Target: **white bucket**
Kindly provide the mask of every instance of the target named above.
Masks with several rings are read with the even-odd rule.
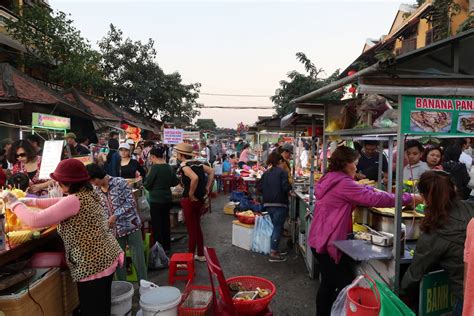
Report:
[[[144,294],[140,299],[140,306],[143,316],[178,316],[178,306],[181,300],[181,292],[175,287],[164,286],[149,291]]]
[[[134,293],[134,289],[132,284],[128,282],[122,281],[113,281],[111,291],[111,315],[116,316],[121,316],[126,315],[131,311],[132,307],[132,298]]]

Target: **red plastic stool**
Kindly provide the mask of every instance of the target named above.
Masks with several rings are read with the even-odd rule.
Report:
[[[176,280],[187,280],[188,282],[192,282],[194,275],[194,255],[191,253],[176,253],[172,255],[169,264],[169,285],[173,285]],[[180,271],[187,271],[187,275],[176,275]],[[185,265],[185,267],[180,267],[177,265]]]

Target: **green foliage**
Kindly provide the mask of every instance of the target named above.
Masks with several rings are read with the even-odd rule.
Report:
[[[451,35],[451,20],[452,16],[459,14],[461,9],[460,5],[453,0],[433,0],[433,18],[434,40],[436,41],[444,39]]]
[[[20,56],[19,63],[27,67],[45,70],[46,80],[64,85],[66,87],[74,87],[85,90],[103,91],[106,85],[99,67],[101,55],[92,49],[88,41],[83,38],[80,33],[73,25],[73,20],[66,13],[58,11],[52,13],[48,8],[41,6],[28,6],[24,5],[17,21],[6,19],[6,28],[9,34],[26,48],[26,54]]]
[[[332,82],[336,81],[339,76],[339,70],[335,71],[332,75],[327,78],[319,78],[319,75],[324,71],[320,68],[317,68],[306,56],[304,53],[297,53],[296,56],[299,61],[305,66],[306,74],[303,74],[296,71],[292,71],[287,74],[288,79],[279,81],[280,87],[275,91],[275,95],[271,97],[271,101],[275,104],[276,111],[279,116],[283,116],[294,111],[294,105],[289,103],[290,101],[305,94],[323,87]],[[342,93],[338,91],[329,94],[323,97],[322,100],[338,100],[342,97]]]
[[[213,131],[217,129],[217,126],[213,119],[198,119],[196,122],[196,126],[199,130],[208,131]]]
[[[457,33],[460,33],[471,29],[474,28],[474,16],[470,16],[460,25],[457,31]]]
[[[394,60],[395,56],[395,54],[390,50],[380,50],[382,51],[378,51],[374,56],[378,61],[384,63],[388,63]]]
[[[124,39],[123,32],[111,24],[108,33],[99,43],[102,60],[101,66],[106,78],[112,84],[107,97],[120,106],[132,109],[147,117],[159,118],[163,121],[172,122],[181,127],[190,124],[193,118],[199,114],[198,109],[202,106],[196,102],[199,95],[200,83],[182,84],[182,79],[179,73],[166,74],[155,61],[156,53],[153,40],[149,39],[145,44],[140,41],[133,41],[129,38]]]

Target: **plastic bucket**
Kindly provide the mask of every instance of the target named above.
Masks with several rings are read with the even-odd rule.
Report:
[[[178,316],[178,306],[181,301],[181,292],[176,287],[163,286],[149,291],[144,294],[140,299],[140,306],[143,316]]]
[[[381,308],[380,301],[380,295],[377,289],[375,282],[368,276],[363,276],[373,283],[373,288],[368,288],[357,286],[351,287],[347,293],[347,297],[346,316],[378,316]]]
[[[132,298],[134,293],[134,289],[132,284],[128,282],[122,281],[113,281],[111,289],[111,315],[118,316],[127,315],[131,311],[132,307]]]

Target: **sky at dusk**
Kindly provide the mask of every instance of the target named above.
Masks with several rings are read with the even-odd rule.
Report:
[[[98,40],[106,34],[111,23],[121,29],[126,37],[144,41],[153,38],[158,54],[157,61],[166,72],[179,71],[185,83],[198,82],[202,84],[201,92],[210,94],[257,95],[266,97],[232,97],[201,95],[199,102],[207,106],[250,106],[273,107],[269,98],[279,86],[279,81],[286,78],[286,74],[291,70],[305,71],[294,56],[298,52],[303,52],[319,67],[324,69],[328,75],[338,68],[346,68],[361,52],[367,38],[378,38],[389,30],[401,2],[389,0],[369,1],[346,0],[280,1],[172,1],[49,0],[51,8],[71,14],[76,26],[95,48]],[[213,118],[219,127],[236,127],[238,122],[253,124],[259,116],[273,115],[274,110],[202,109],[200,118]]]

